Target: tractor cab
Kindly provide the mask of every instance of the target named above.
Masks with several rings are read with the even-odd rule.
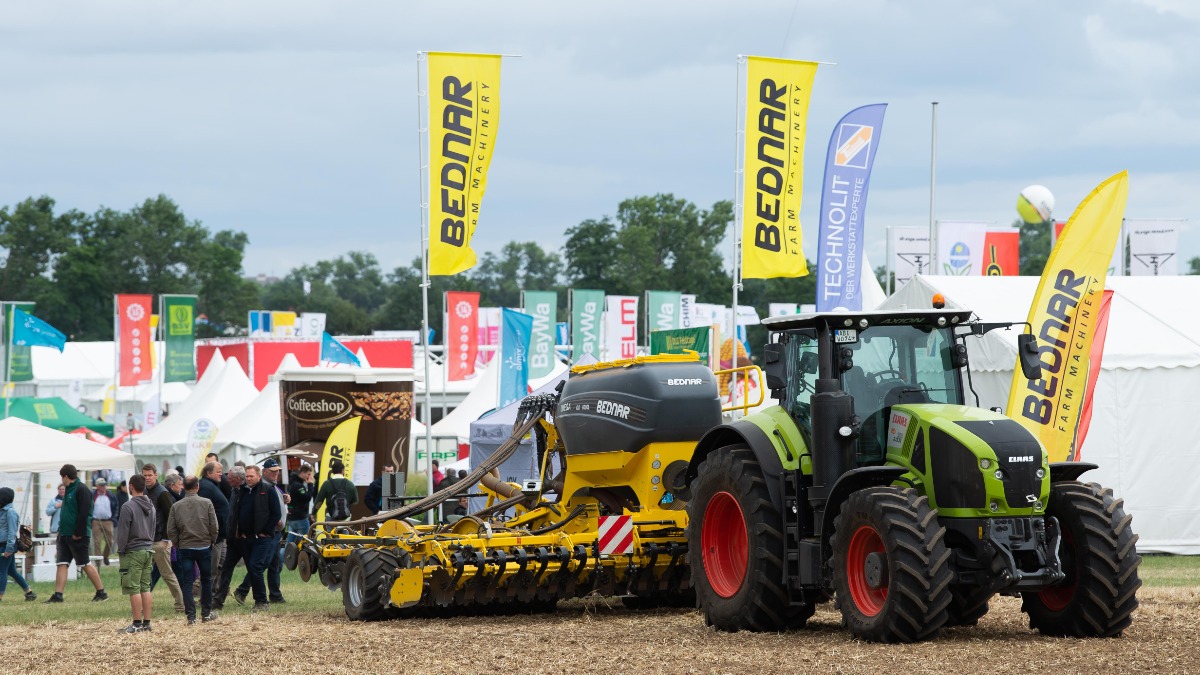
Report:
[[[961,370],[962,361],[956,358],[954,329],[967,323],[970,312],[933,310],[923,311],[906,310],[859,313],[841,312],[768,318],[763,322],[777,337],[768,347],[765,359],[768,387],[796,422],[807,442],[812,433],[810,397],[816,391],[816,379],[836,380],[840,390],[852,397],[854,415],[859,421],[859,433],[856,440],[856,464],[860,466],[882,463],[885,457],[887,422],[891,407],[898,404],[925,403],[964,404]]]

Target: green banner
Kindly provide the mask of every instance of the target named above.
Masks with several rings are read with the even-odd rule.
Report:
[[[35,302],[4,302],[4,342],[6,350],[11,350],[11,355],[5,351],[4,378],[5,382],[25,382],[33,379],[30,346],[13,346],[12,332],[13,324],[13,309],[19,309],[33,315]]]
[[[165,349],[164,382],[188,382],[196,379],[194,352],[196,296],[162,295],[164,316],[160,320],[162,324]]]
[[[533,324],[528,361],[529,365],[529,379],[535,379],[546,377],[554,370],[555,360],[555,341],[557,306],[557,293],[553,291],[524,291],[523,295],[523,312],[533,318]]]
[[[646,291],[647,320],[647,331],[670,330],[682,327],[680,320],[681,293],[670,291]]]
[[[600,354],[600,329],[604,307],[604,291],[571,289],[571,322],[572,360],[577,361],[585,354],[590,354],[599,360]]]
[[[682,354],[688,351],[698,352],[701,363],[707,364],[709,360],[710,328],[705,327],[655,331],[650,333],[650,347],[652,355],[663,354]]]

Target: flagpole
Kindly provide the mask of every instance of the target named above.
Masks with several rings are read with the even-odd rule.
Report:
[[[10,309],[11,303],[0,303],[0,309],[3,313],[4,319],[4,327],[8,334],[5,350],[6,360],[4,379],[5,418],[8,418],[10,410],[11,393],[9,390],[9,385],[11,381],[11,356],[15,332],[12,325],[12,315],[16,313]]]
[[[886,226],[885,231],[886,241],[885,245],[886,255],[886,275],[885,280],[886,284],[887,294],[890,297],[892,293],[893,280],[892,279],[892,258],[894,254],[892,239],[892,226]]]
[[[421,124],[427,108],[422,105],[428,94],[422,90],[422,66],[427,66],[427,52],[417,52],[418,155],[420,232],[422,249],[422,291],[423,311],[421,341],[424,347],[424,396],[426,453],[427,495],[433,495],[432,458],[432,404],[430,392],[430,373],[431,347],[429,337],[429,290],[430,284],[429,269],[428,208],[425,180],[427,169],[426,147],[428,139],[427,128]],[[434,510],[427,511],[427,522],[434,525]]]
[[[746,62],[746,56],[738,54],[735,69],[735,160],[734,183],[734,220],[732,294],[732,335],[736,343],[738,332],[738,296],[741,289],[741,255],[742,213],[743,209],[741,183],[742,173],[744,169],[741,163],[743,156],[741,151],[744,132],[742,125],[741,78],[742,67]],[[716,350],[719,354],[720,345],[716,345]]]
[[[937,243],[937,235],[935,221],[936,169],[937,123],[937,101],[932,101],[931,106],[932,110],[931,125],[931,156],[930,189],[929,233],[930,249],[930,267],[933,274],[937,273],[936,261]]]

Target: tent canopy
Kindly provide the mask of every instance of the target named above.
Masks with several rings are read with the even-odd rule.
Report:
[[[191,396],[177,412],[173,413],[159,424],[141,435],[133,444],[137,455],[163,456],[185,455],[189,431],[193,423],[202,418],[211,421],[219,429],[246,408],[258,393],[234,357],[230,357],[223,368],[216,373],[211,381],[204,381],[211,376],[206,372]]]
[[[234,452],[243,449],[247,452],[260,446],[281,442],[282,436],[279,385],[278,380],[271,379],[256,397],[238,414],[220,427],[211,447],[213,452],[220,452],[230,446],[235,446]]]
[[[82,414],[61,398],[57,397],[43,398],[24,397],[12,399],[9,405],[9,417],[15,417],[61,431],[70,431],[82,427],[107,436],[113,436],[113,424],[100,421]]]
[[[57,472],[65,464],[72,464],[79,470],[113,469],[131,471],[135,469],[135,461],[133,455],[103,445],[16,417],[10,417],[0,421],[0,472]]]

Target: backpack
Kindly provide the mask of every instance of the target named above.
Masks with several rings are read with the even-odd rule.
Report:
[[[329,503],[326,515],[326,519],[338,521],[350,519],[350,505],[347,497],[341,484],[340,483],[335,486],[332,494],[329,499]]]
[[[16,548],[18,552],[27,552],[31,550],[33,545],[32,532],[29,526],[21,524],[18,529],[18,534],[16,540]]]

